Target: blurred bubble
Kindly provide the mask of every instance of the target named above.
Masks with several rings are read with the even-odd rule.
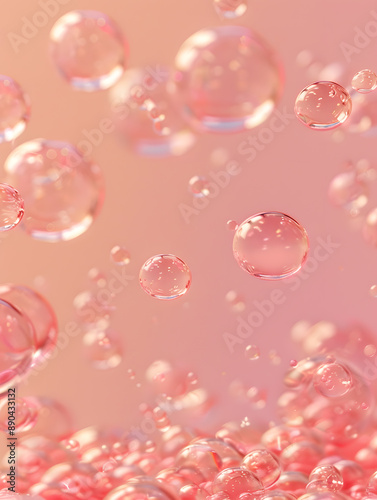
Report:
[[[51,29],[50,36],[51,53],[52,59],[59,72],[70,85],[79,90],[92,91],[109,88],[122,76],[126,62],[126,44],[118,27],[105,13],[89,10],[75,10],[61,16]]]
[[[189,190],[194,197],[203,197],[208,196],[210,192],[209,188],[210,184],[207,178],[203,176],[193,176],[189,181]]]
[[[130,263],[130,255],[128,251],[123,247],[117,245],[112,248],[110,252],[110,256],[113,262],[118,265],[122,266]]]
[[[290,276],[299,271],[306,260],[309,248],[309,241],[306,231],[299,223],[289,216],[279,212],[268,212],[255,215],[245,220],[237,229],[233,242],[233,254],[240,267],[253,276],[263,279],[281,279]]]
[[[372,285],[370,288],[370,294],[373,298],[377,298],[377,285]]]
[[[247,469],[234,467],[222,470],[215,478],[212,484],[212,489],[214,493],[226,493],[231,500],[237,500],[242,493],[249,493],[263,489],[263,487],[257,476]]]
[[[173,99],[168,90],[170,78],[170,69],[159,65],[127,70],[121,79],[111,90],[110,95],[113,117],[120,134],[135,151],[141,155],[156,157],[177,156],[184,154],[193,146],[196,140],[196,136],[189,128],[177,110]]]
[[[246,12],[247,8],[247,0],[213,0],[215,10],[220,17],[227,19],[234,19],[242,16]]]
[[[237,230],[238,226],[237,222],[233,220],[229,220],[228,222],[227,220],[227,227],[230,231],[234,231]]]
[[[24,397],[22,398],[16,398],[14,401],[14,405],[8,407],[8,403],[7,399],[0,400],[0,430],[5,433],[8,432],[8,409],[14,411],[15,420],[13,421],[15,426],[14,435],[30,430],[34,427],[38,419],[38,407],[33,402],[32,398]]]
[[[24,199],[27,215],[23,218],[22,227],[34,238],[51,242],[73,239],[86,231],[92,223],[101,208],[104,192],[102,175],[98,166],[85,159],[70,143],[37,139],[25,143],[15,148],[5,161],[5,169],[12,184],[21,192]]]
[[[351,372],[343,365],[339,363],[334,362],[332,363],[327,363],[319,367],[313,378],[313,384],[318,393],[326,397],[334,398],[343,396],[349,392],[353,384]]]
[[[368,213],[364,222],[363,229],[363,235],[366,242],[372,245],[377,247],[377,208],[374,208]]]
[[[231,290],[231,291],[227,292],[225,299],[229,304],[234,312],[240,312],[244,311],[246,307],[245,302],[243,297],[235,291]]]
[[[343,479],[341,474],[335,466],[331,465],[321,465],[314,468],[311,472],[309,477],[309,481],[306,487],[308,491],[338,491],[342,489],[343,485]]]
[[[356,73],[352,79],[351,84],[353,89],[361,93],[369,93],[377,88],[377,76],[372,70],[368,69],[364,69]]]
[[[370,357],[374,357],[376,353],[377,349],[375,345],[369,344],[365,346],[363,351],[365,356]]]
[[[347,171],[339,174],[331,181],[328,192],[329,198],[333,205],[341,207],[354,216],[359,214],[361,209],[367,204],[369,195],[369,188],[367,183],[362,175],[357,173],[357,171]]]
[[[260,351],[258,347],[255,345],[248,345],[245,350],[245,354],[248,359],[253,360],[259,359],[260,355]]]
[[[320,130],[326,130],[335,128],[347,120],[352,110],[352,103],[351,98],[347,91],[339,84],[329,81],[319,81],[308,86],[301,91],[298,96],[295,103],[295,113],[298,119],[304,124],[310,128]]]
[[[6,184],[0,183],[0,231],[6,231],[14,228],[21,220],[24,214],[24,204],[23,200],[18,191],[11,186]]]
[[[265,121],[271,113],[281,94],[283,81],[281,68],[272,51],[259,37],[248,28],[239,26],[221,26],[200,30],[187,39],[178,51],[175,62],[176,69],[172,91],[180,108],[188,121],[198,130],[210,132],[235,132],[256,127]]]
[[[30,104],[29,99],[24,93],[18,83],[8,76],[0,75],[0,143],[6,142],[10,142],[17,138],[24,131],[30,116]]]
[[[139,276],[139,281],[142,288],[145,292],[155,298],[168,300],[177,298],[185,294],[191,285],[191,273],[187,265],[180,259],[174,255],[164,254],[160,254],[152,257],[145,262],[141,268]]]
[[[111,330],[104,330],[94,329],[87,331],[84,335],[83,340],[84,354],[94,368],[102,370],[109,369],[116,367],[122,362],[122,349],[120,339],[118,334]]]
[[[58,332],[58,327],[56,315],[50,303],[40,294],[29,287],[11,284],[0,285],[0,298],[10,303],[25,315],[30,321],[34,328],[35,334],[35,352],[33,356],[33,366],[38,364],[44,360],[54,348],[57,340]]]

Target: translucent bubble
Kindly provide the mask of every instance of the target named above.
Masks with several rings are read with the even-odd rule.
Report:
[[[326,130],[335,128],[347,120],[352,110],[352,101],[347,91],[339,84],[329,81],[321,81],[312,84],[302,90],[297,97],[295,104],[295,114],[300,121],[310,128],[320,130]]]
[[[368,213],[363,226],[363,235],[366,242],[372,245],[377,247],[377,208],[374,208]]]
[[[101,290],[98,290],[96,294],[94,294],[89,291],[80,292],[74,299],[73,304],[76,314],[85,327],[94,325],[104,327],[108,326],[110,315],[114,308],[110,304],[111,297],[106,292],[106,296],[102,298]]]
[[[189,181],[189,190],[193,196],[198,197],[203,197],[208,196],[210,192],[209,188],[210,184],[207,178],[203,176],[193,176]]]
[[[14,429],[15,435],[29,430],[33,428],[37,422],[39,410],[37,406],[33,402],[32,398],[25,397],[23,398],[17,398],[14,400],[15,404],[11,409],[15,411],[15,418],[14,422],[15,430]],[[7,399],[0,400],[0,430],[4,432],[8,432],[8,403]]]
[[[214,6],[216,11],[220,17],[227,19],[232,19],[240,17],[246,12],[247,8],[247,0],[213,0]]]
[[[0,75],[0,143],[13,141],[15,139],[24,131],[30,116],[30,106],[29,99],[24,93],[18,83],[8,76]]]
[[[187,265],[180,259],[174,255],[166,254],[160,254],[152,257],[145,262],[140,270],[139,281],[141,286],[144,291],[153,297],[166,300],[178,298],[186,293],[191,284],[191,273]]]
[[[299,223],[289,216],[279,212],[268,212],[254,215],[243,222],[236,231],[233,242],[233,254],[240,267],[253,276],[263,279],[281,279],[292,275],[300,270],[307,257],[309,246],[309,241],[306,231]]]
[[[260,351],[258,347],[255,345],[248,345],[245,350],[245,354],[248,359],[253,360],[259,359],[260,355]]]
[[[85,333],[83,340],[84,354],[94,368],[102,370],[113,368],[119,365],[122,360],[122,349],[120,339],[118,334],[111,330],[100,330],[94,329]]]
[[[124,500],[122,499],[133,500],[149,499],[158,500],[172,500],[174,497],[167,485],[161,482],[156,479],[144,476],[136,477],[129,480],[127,482],[111,491],[106,497],[106,500]]]
[[[229,220],[228,222],[227,220],[227,228],[231,231],[236,231],[238,227],[238,226],[237,222],[233,220]]]
[[[331,465],[321,465],[314,468],[310,474],[308,483],[306,488],[310,491],[338,491],[342,489],[343,485],[343,479],[341,474],[335,466]]]
[[[341,207],[354,216],[359,214],[360,210],[367,204],[369,195],[369,188],[368,183],[364,180],[362,175],[360,175],[355,171],[350,171],[348,172],[344,172],[339,174],[331,181],[328,193],[329,198],[333,205]]]
[[[113,262],[118,265],[124,265],[129,264],[130,260],[130,255],[128,251],[123,247],[117,245],[112,248],[110,252],[110,256]]]
[[[259,410],[265,408],[267,400],[267,391],[263,389],[260,389],[254,386],[250,388],[249,388],[246,395],[248,400],[253,404],[254,408],[258,409]]]
[[[305,441],[299,441],[301,442],[292,443],[281,452],[280,459],[285,471],[286,470],[298,471],[308,475],[323,456],[323,451],[321,447],[314,443]]]
[[[39,139],[24,143],[14,150],[5,161],[5,169],[12,185],[21,192],[24,199],[27,215],[23,218],[22,225],[26,232],[36,239],[53,242],[73,239],[86,231],[92,223],[102,204],[104,192],[102,175],[98,167],[86,159],[69,143]]]
[[[176,69],[172,91],[187,120],[200,131],[221,132],[227,133],[240,131],[258,126],[268,118],[281,94],[282,86],[282,71],[272,50],[254,33],[249,28],[238,26],[221,26],[198,31],[187,39],[181,47],[176,57],[175,64]]]
[[[32,366],[33,356],[35,352],[35,332],[32,324],[28,318],[12,305],[4,300],[0,299],[0,394],[4,393],[8,388],[13,387],[24,377]]]
[[[196,140],[196,136],[189,128],[177,109],[173,98],[168,91],[170,79],[170,70],[160,65],[154,65],[143,68],[127,70],[121,80],[111,89],[110,97],[114,121],[121,135],[136,152],[141,155],[156,157],[177,156],[184,154],[193,146]],[[159,117],[164,116],[163,121],[156,121],[152,116],[157,108]]]
[[[59,18],[52,28],[50,34],[51,53],[52,59],[60,74],[67,80],[70,85],[79,90],[92,91],[109,88],[122,76],[126,62],[126,44],[118,27],[107,15],[100,12],[88,10],[78,10],[69,12]]]
[[[353,89],[361,93],[369,93],[377,88],[377,75],[373,71],[368,69],[364,69],[356,73],[352,79],[351,85]]]
[[[231,291],[227,292],[226,296],[226,300],[229,304],[234,312],[240,312],[244,311],[246,307],[243,296],[242,296],[232,289]]]
[[[185,447],[176,455],[175,464],[179,467],[189,468],[201,473],[205,480],[213,480],[222,467],[222,462],[220,457],[216,451],[209,445],[193,443]]]
[[[262,449],[257,449],[252,451],[244,457],[241,466],[253,473],[259,480],[265,489],[271,486],[277,481],[280,476],[281,472],[280,464],[278,458],[273,453],[268,450]]]
[[[6,184],[0,183],[0,231],[6,231],[14,228],[21,220],[24,214],[24,204],[23,200],[17,190],[10,186]]]
[[[370,357],[374,357],[377,351],[377,347],[375,345],[369,344],[365,346],[363,351],[365,356]]]
[[[35,331],[35,352],[33,355],[33,366],[40,363],[47,358],[49,354],[55,346],[58,335],[58,327],[56,315],[52,307],[44,297],[34,290],[28,287],[12,284],[0,285],[0,298],[10,303],[23,313],[31,322]]]
[[[353,384],[352,375],[350,371],[343,365],[334,361],[333,363],[327,363],[319,367],[315,374],[314,373],[313,382],[314,386],[317,392],[322,395],[330,398],[343,396],[349,392]]]
[[[223,470],[217,475],[212,484],[212,489],[214,493],[218,493],[225,492],[231,500],[237,500],[242,493],[253,492],[263,489],[263,486],[255,474],[246,469],[240,468],[228,468]]]

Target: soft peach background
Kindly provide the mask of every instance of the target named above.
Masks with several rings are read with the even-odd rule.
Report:
[[[377,283],[376,250],[365,243],[359,230],[360,221],[350,221],[346,214],[330,205],[326,196],[329,183],[347,160],[369,159],[376,167],[375,137],[346,134],[343,142],[332,141],[332,134],[307,130],[297,120],[293,120],[250,164],[237,151],[239,143],[259,129],[236,135],[201,136],[196,146],[184,157],[153,160],[136,156],[112,134],[106,136],[102,144],[94,149],[92,157],[102,168],[106,181],[106,200],[102,213],[86,234],[70,242],[51,244],[32,240],[19,228],[2,238],[0,249],[0,281],[34,286],[36,277],[44,277],[46,282],[40,289],[56,309],[61,332],[73,316],[72,302],[75,295],[86,288],[88,270],[94,266],[108,273],[113,268],[109,260],[109,251],[115,243],[125,246],[133,256],[127,273],[136,277],[115,300],[117,308],[112,324],[123,336],[125,351],[123,362],[118,368],[106,372],[94,371],[82,357],[80,337],[76,337],[42,372],[23,387],[22,394],[51,396],[66,404],[71,411],[78,427],[93,424],[127,426],[138,423],[137,405],[146,399],[145,369],[154,359],[163,358],[196,372],[202,385],[218,398],[218,404],[201,424],[209,426],[248,415],[250,420],[265,421],[274,418],[275,402],[282,385],[282,374],[299,351],[289,338],[289,330],[296,321],[328,319],[343,327],[353,322],[362,322],[375,332],[376,302],[369,294],[370,285]],[[370,12],[376,6],[374,1],[317,0],[313,2],[264,0],[250,1],[249,10],[238,22],[253,28],[277,49],[285,69],[286,85],[279,109],[291,112],[298,92],[315,79],[296,65],[296,54],[307,48],[322,65],[338,62],[344,66],[344,76],[339,82],[348,87],[353,73],[365,67],[376,70],[376,37],[347,63],[340,46],[343,41],[352,45],[356,26],[363,28],[372,18]],[[16,79],[29,94],[33,104],[30,124],[15,145],[37,137],[66,140],[76,143],[83,139],[82,130],[97,127],[100,120],[109,115],[108,92],[88,93],[73,91],[59,76],[50,62],[47,51],[49,30],[57,16],[15,54],[7,37],[8,32],[20,33],[23,15],[29,18],[41,8],[36,0],[9,3],[2,0],[0,72]],[[283,283],[271,283],[251,278],[237,266],[232,255],[232,235],[226,226],[227,219],[242,221],[251,214],[270,210],[284,211],[297,219],[306,227],[313,247],[318,237],[330,238],[341,245],[294,293]],[[129,67],[158,63],[171,65],[179,46],[190,34],[201,28],[224,23],[215,13],[210,0],[127,0],[123,2],[96,0],[72,1],[60,7],[59,15],[73,9],[98,9],[116,19],[128,39],[130,48]],[[225,302],[226,293],[233,289],[244,295],[247,308],[242,317],[254,309],[252,301],[265,299],[276,286],[284,291],[286,299],[255,333],[250,341],[260,346],[261,358],[253,363],[243,355],[248,340],[231,355],[223,342],[222,333],[236,331],[236,315]],[[173,253],[185,260],[193,273],[192,287],[186,297],[170,302],[154,300],[140,289],[137,278],[141,264],[155,253]],[[217,148],[226,148],[230,158],[241,162],[242,171],[201,213],[185,223],[178,209],[180,203],[191,203],[187,189],[188,180],[195,174],[203,175],[216,169],[210,162],[210,153]],[[229,384],[236,379],[268,390],[268,406],[261,412],[237,401],[228,394]],[[283,358],[279,366],[273,366],[267,356],[272,348]],[[0,148],[0,162],[4,161],[13,146],[4,143]],[[377,204],[376,185],[372,185],[369,209]],[[131,381],[126,371],[132,367],[137,378]]]

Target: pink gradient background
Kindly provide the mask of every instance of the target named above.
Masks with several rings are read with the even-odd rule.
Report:
[[[139,423],[138,404],[148,398],[144,374],[150,363],[161,357],[198,374],[201,385],[217,398],[217,404],[202,422],[203,427],[211,427],[227,420],[248,417],[251,421],[266,422],[275,417],[276,399],[282,388],[282,375],[299,352],[288,335],[292,325],[303,318],[312,321],[331,320],[341,327],[360,322],[376,332],[376,300],[370,297],[369,287],[377,282],[376,249],[365,244],[360,229],[362,218],[351,220],[342,210],[331,207],[327,197],[329,182],[342,168],[345,161],[366,158],[376,167],[375,137],[346,134],[342,143],[332,140],[332,133],[308,130],[294,118],[289,124],[251,163],[238,152],[239,144],[262,127],[236,135],[202,135],[195,146],[183,157],[159,159],[138,157],[119,141],[116,134],[107,134],[100,146],[94,148],[92,157],[102,168],[106,183],[106,198],[102,212],[88,232],[74,241],[52,244],[33,240],[19,228],[0,239],[0,281],[33,286],[36,276],[45,277],[46,285],[40,289],[56,310],[61,332],[73,317],[73,298],[87,287],[87,272],[94,266],[108,273],[113,267],[109,259],[110,248],[116,244],[126,246],[132,258],[126,273],[135,277],[115,300],[117,308],[111,325],[123,336],[125,351],[123,362],[115,369],[103,372],[92,369],[82,356],[80,337],[74,338],[42,372],[22,386],[22,394],[52,396],[68,406],[78,427],[94,424],[126,426]],[[185,39],[198,29],[228,23],[219,19],[210,0],[137,0],[122,2],[98,0],[70,1],[16,54],[7,37],[8,32],[20,33],[23,15],[29,18],[41,8],[37,1],[4,3],[0,24],[1,41],[0,72],[18,80],[32,100],[32,116],[26,131],[16,140],[15,145],[39,137],[69,141],[76,145],[83,137],[82,130],[96,128],[101,119],[109,116],[108,91],[89,93],[74,91],[59,77],[48,56],[48,31],[59,16],[72,9],[100,9],[117,21],[130,43],[129,67],[159,64],[172,65],[176,52]],[[251,1],[247,14],[234,23],[252,27],[277,49],[285,70],[286,82],[279,108],[293,114],[294,100],[301,89],[315,80],[296,64],[296,54],[307,48],[322,65],[338,62],[344,66],[344,76],[337,82],[349,87],[353,73],[364,68],[376,69],[377,36],[348,63],[341,49],[341,42],[353,44],[356,25],[363,29],[367,22],[375,21],[370,12],[377,7],[372,0],[358,2],[341,0],[306,2],[295,0],[289,2]],[[225,224],[230,218],[241,222],[254,213],[272,210],[286,212],[306,227],[313,249],[318,237],[330,238],[340,245],[294,293],[284,282],[268,282],[251,277],[239,268],[232,255],[232,234]],[[170,302],[153,299],[142,291],[137,280],[140,267],[146,259],[157,253],[174,253],[189,265],[193,278],[192,286],[185,297]],[[210,161],[211,151],[225,147],[230,159],[239,161],[242,170],[199,215],[193,215],[187,225],[180,214],[179,205],[192,201],[186,185],[193,175],[205,175],[217,169]],[[247,310],[239,314],[244,318],[254,309],[253,301],[266,299],[274,288],[281,288],[287,300],[231,355],[224,342],[223,332],[235,333],[238,313],[232,311],[224,299],[228,290],[235,290],[244,296]],[[227,388],[234,379],[269,391],[266,409],[258,410],[231,397]],[[243,352],[249,343],[256,343],[262,352],[259,361],[249,361]],[[274,348],[282,358],[280,366],[271,364],[267,353]],[[377,186],[373,183],[368,209],[377,206]],[[0,145],[0,160],[2,164],[14,145]],[[132,381],[126,371],[131,368],[137,374]]]

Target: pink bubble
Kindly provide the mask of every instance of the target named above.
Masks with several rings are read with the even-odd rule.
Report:
[[[0,75],[0,143],[13,141],[15,139],[24,131],[30,116],[30,104],[28,96],[24,94],[22,89],[17,82],[8,76]]]
[[[377,76],[372,70],[368,69],[364,69],[356,73],[352,79],[352,88],[357,91],[361,93],[369,93],[377,88]]]
[[[343,485],[343,479],[341,474],[335,466],[331,465],[320,465],[322,466],[315,467],[310,474],[308,483],[307,488],[308,491],[338,491],[342,489]]]
[[[194,443],[185,447],[175,456],[175,466],[193,469],[201,473],[206,480],[213,480],[222,467],[222,460],[216,451],[211,448],[208,444]]]
[[[369,244],[377,247],[377,208],[374,208],[368,213],[364,222],[363,229],[363,234],[365,241]]]
[[[111,260],[117,265],[122,266],[130,263],[130,254],[125,248],[118,245],[116,245],[111,249],[110,254]]]
[[[350,114],[352,109],[352,101],[347,91],[340,85],[336,83],[328,81],[321,81],[312,84],[302,90],[297,97],[295,104],[295,113],[298,119],[304,124],[310,128],[318,130],[326,130],[333,129],[346,121]]]
[[[170,69],[160,65],[152,65],[145,68],[129,69],[117,84],[111,89],[110,98],[114,121],[123,139],[140,155],[155,157],[180,156],[188,151],[196,141],[196,136],[189,128],[176,108],[174,98],[168,91],[170,79]],[[153,120],[154,113],[158,113],[158,117]]]
[[[0,231],[6,231],[12,229],[19,224],[24,214],[24,204],[23,200],[18,191],[11,186],[4,184],[0,184]]]
[[[57,319],[54,311],[52,307],[44,297],[34,290],[26,286],[10,284],[0,285],[0,298],[9,302],[29,318],[35,330],[36,344],[36,351],[33,356],[33,365],[38,364],[44,360],[55,346],[58,333]]]
[[[12,305],[4,300],[0,299],[0,394],[4,393],[7,389],[15,386],[27,373],[31,367],[36,347],[35,330],[30,320]]]
[[[299,271],[306,260],[309,248],[309,241],[306,231],[299,223],[289,216],[279,212],[267,212],[254,215],[243,222],[236,231],[233,242],[233,254],[240,267],[250,274],[259,278],[272,280],[285,278]]]
[[[363,176],[354,171],[340,173],[331,181],[328,193],[331,203],[336,206],[344,208],[347,211],[352,215],[358,215],[361,209],[367,204],[369,196],[369,187]]]
[[[280,96],[282,88],[282,70],[272,50],[254,33],[249,28],[238,26],[221,26],[201,30],[195,33],[185,41],[179,50],[175,60],[174,86],[172,90],[185,117],[194,127],[202,131],[227,133],[240,131],[258,126],[268,118]]]
[[[313,384],[318,393],[329,398],[334,398],[341,397],[347,394],[351,388],[353,384],[352,374],[347,367],[339,363],[334,362],[332,363],[327,363],[320,366],[313,377]]]
[[[15,435],[29,430],[33,428],[37,422],[39,409],[33,402],[32,398],[25,397],[23,398],[16,398],[13,409],[15,413],[15,418],[14,422],[15,428]],[[8,432],[8,401],[4,399],[0,401],[0,430],[4,432]]]
[[[227,19],[234,19],[242,16],[246,12],[247,8],[247,0],[213,0],[215,10],[219,15],[221,17]]]
[[[203,176],[193,176],[189,181],[189,192],[195,197],[199,197],[197,198],[209,196],[210,192],[210,184],[207,178]]]
[[[50,46],[52,59],[62,77],[72,86],[78,90],[91,91],[109,88],[122,76],[126,62],[127,46],[117,25],[105,13],[89,10],[76,10],[64,14],[53,26],[50,33]]]
[[[83,337],[83,342],[84,354],[94,368],[102,370],[109,369],[116,367],[122,362],[122,347],[119,335],[112,330],[95,328],[86,332]]]
[[[231,500],[238,500],[238,497],[243,493],[251,493],[263,489],[262,483],[259,480],[253,473],[246,469],[233,467],[225,469],[216,476],[212,484],[213,493],[219,493],[223,492],[227,494]]]
[[[264,488],[268,488],[274,484],[278,479],[280,477],[281,471],[279,460],[273,453],[268,450],[262,449],[257,449],[252,451],[244,457],[241,466],[245,468],[254,474],[262,484]]]
[[[145,262],[141,268],[139,276],[139,281],[143,290],[151,296],[159,299],[168,300],[177,298],[185,294],[188,290],[191,284],[191,273],[187,265],[180,259],[174,255],[166,254],[160,254],[152,257]]]
[[[169,486],[155,479],[147,477],[137,477],[129,480],[123,485],[110,492],[106,497],[106,500],[122,500],[126,498],[129,500],[145,500],[152,497],[155,500],[171,500],[175,499],[174,493]]]
[[[72,239],[82,234],[89,228],[102,205],[104,191],[102,175],[98,166],[87,160],[69,143],[42,139],[38,139],[24,143],[13,150],[6,160],[5,168],[11,183],[21,192],[24,199],[27,214],[23,220],[23,227],[33,238],[52,242]]]

